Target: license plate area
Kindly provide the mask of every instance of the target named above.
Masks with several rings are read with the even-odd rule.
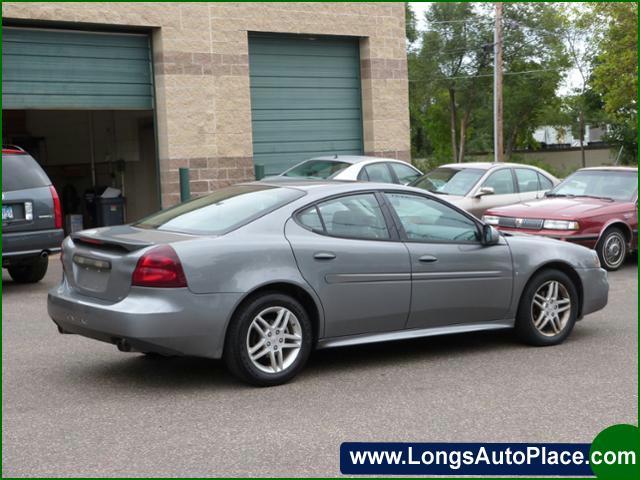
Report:
[[[14,220],[15,216],[14,215],[13,206],[11,205],[2,205],[2,220],[3,222],[7,222],[13,220]]]
[[[111,263],[107,260],[99,259],[77,254],[73,256],[73,273],[75,282],[79,289],[88,293],[99,294],[106,292],[109,286],[109,281],[111,270]]]

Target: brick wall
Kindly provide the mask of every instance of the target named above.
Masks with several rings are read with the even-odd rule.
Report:
[[[205,193],[236,182],[254,178],[252,155],[251,114],[248,69],[248,31],[355,36],[360,37],[365,153],[409,160],[409,135],[408,96],[403,3],[147,3],[56,3],[4,2],[2,10],[3,18],[87,23],[90,30],[97,24],[145,27],[152,30],[162,202],[164,207],[177,203],[179,199],[178,167],[191,167],[191,191],[195,194]]]

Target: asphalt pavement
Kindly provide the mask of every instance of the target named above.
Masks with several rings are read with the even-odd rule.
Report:
[[[2,272],[2,476],[339,476],[339,445],[345,441],[542,442],[590,442],[599,431],[614,423],[637,423],[638,413],[638,324],[637,261],[630,261],[619,271],[610,274],[610,301],[604,310],[586,317],[563,345],[546,348],[527,347],[516,342],[509,332],[477,333],[314,352],[306,370],[290,384],[270,389],[255,389],[237,382],[223,367],[222,362],[189,358],[148,358],[139,354],[118,352],[115,347],[77,336],[60,334],[46,314],[46,292],[61,279],[60,262],[53,257],[47,277],[37,285],[16,285]]]

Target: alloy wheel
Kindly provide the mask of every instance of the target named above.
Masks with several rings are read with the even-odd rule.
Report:
[[[253,365],[262,372],[269,373],[279,373],[284,371],[292,365],[300,353],[302,345],[302,329],[296,315],[285,307],[278,306],[265,309],[255,316],[247,332],[246,346],[249,357]]]
[[[544,283],[539,287],[534,295],[531,307],[531,318],[536,329],[543,335],[551,337],[559,334],[566,326],[571,315],[571,299],[567,288],[560,282],[556,280],[551,280]]]

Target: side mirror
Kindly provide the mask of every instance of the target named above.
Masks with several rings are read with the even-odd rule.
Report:
[[[484,224],[482,228],[482,244],[485,246],[495,245],[499,242],[500,234],[495,228],[488,224]]]
[[[495,194],[495,191],[493,187],[481,187],[475,196],[477,198],[483,197],[483,196],[487,195],[491,195]]]

